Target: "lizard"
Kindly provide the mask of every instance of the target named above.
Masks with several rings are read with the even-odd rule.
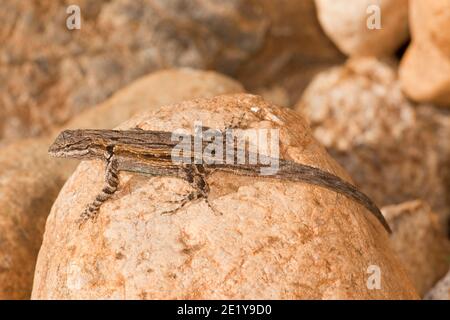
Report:
[[[60,133],[48,150],[50,156],[72,158],[83,160],[101,159],[106,163],[105,178],[105,183],[100,193],[96,196],[94,201],[88,205],[79,218],[80,225],[97,215],[102,203],[110,199],[117,190],[119,183],[119,172],[123,171],[152,177],[157,176],[169,176],[181,178],[189,183],[194,191],[186,196],[180,203],[180,208],[194,200],[204,199],[211,208],[208,199],[209,188],[206,178],[215,171],[222,171],[244,176],[259,177],[266,179],[278,179],[311,184],[334,191],[347,197],[365,207],[370,213],[374,215],[386,230],[391,234],[391,229],[376,204],[366,195],[354,186],[335,175],[315,167],[283,159],[278,159],[279,169],[272,175],[260,175],[261,164],[199,163],[188,161],[182,163],[174,162],[172,158],[172,151],[180,141],[173,141],[172,132],[143,130],[139,128],[128,130],[113,130],[91,129],[65,130]],[[186,135],[189,141],[193,141],[193,136]],[[192,160],[195,155],[191,154],[187,160]]]

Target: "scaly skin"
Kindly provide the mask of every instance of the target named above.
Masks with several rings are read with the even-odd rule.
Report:
[[[199,164],[194,163],[195,156],[199,156],[192,148],[187,162],[179,163],[172,161],[172,149],[178,145],[180,141],[172,141],[172,132],[156,131],[146,131],[138,129],[133,130],[67,130],[62,132],[49,149],[49,153],[54,156],[75,158],[83,160],[94,159],[100,159],[106,162],[105,186],[92,203],[85,209],[80,218],[80,222],[83,223],[92,218],[98,213],[100,206],[112,196],[117,189],[119,183],[118,172],[125,171],[150,176],[169,176],[178,177],[190,183],[195,191],[187,196],[180,204],[180,208],[195,199],[204,199],[211,208],[208,199],[209,187],[206,181],[206,177],[213,172],[219,170],[239,175],[302,182],[322,187],[344,195],[349,198],[361,204],[375,216],[389,233],[392,232],[379,209],[372,200],[354,186],[338,177],[317,168],[282,159],[277,160],[279,168],[271,175],[261,175],[261,169],[268,166],[260,164],[216,163],[203,162]],[[190,141],[192,146],[194,140],[193,136],[185,135],[186,141]],[[203,142],[203,149],[211,142]],[[234,147],[235,154],[239,151]]]

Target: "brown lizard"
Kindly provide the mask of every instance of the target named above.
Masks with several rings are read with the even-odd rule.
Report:
[[[172,132],[156,131],[148,131],[136,128],[132,130],[66,130],[61,132],[49,149],[49,153],[53,156],[74,158],[83,160],[100,159],[106,162],[105,184],[102,190],[80,216],[80,223],[84,222],[96,215],[102,203],[109,199],[117,190],[119,182],[118,171],[125,171],[148,176],[172,176],[181,178],[188,182],[195,191],[187,196],[180,203],[180,208],[195,199],[205,199],[209,206],[208,197],[209,189],[206,177],[213,172],[218,170],[246,176],[259,177],[262,164],[212,163],[194,163],[194,152],[188,156],[188,161],[181,163],[173,161],[172,150],[181,142],[173,140]],[[390,228],[379,209],[371,199],[351,184],[332,174],[317,168],[287,160],[279,159],[277,171],[271,175],[264,175],[263,178],[272,178],[307,183],[326,188],[343,195],[359,203],[369,210],[380,222],[390,234]],[[193,141],[193,136],[185,135],[188,141]]]

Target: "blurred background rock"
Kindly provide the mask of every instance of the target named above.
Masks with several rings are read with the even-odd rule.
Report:
[[[115,0],[111,1],[93,0],[45,0],[33,1],[7,0],[0,7],[0,19],[2,23],[0,34],[0,140],[4,142],[24,137],[36,136],[48,131],[50,127],[64,123],[81,111],[103,101],[114,92],[133,80],[155,70],[173,67],[187,67],[216,70],[239,79],[248,89],[263,91],[265,87],[280,86],[285,89],[289,98],[287,104],[293,103],[311,78],[317,71],[343,60],[343,56],[322,32],[317,20],[313,1],[234,0],[230,1],[208,0]],[[66,8],[72,4],[79,5],[81,13],[81,30],[68,30],[66,26]]]

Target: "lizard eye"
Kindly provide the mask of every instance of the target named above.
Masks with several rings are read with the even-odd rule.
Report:
[[[66,144],[66,137],[65,132],[61,132],[63,133],[60,133],[58,137],[56,139],[55,144],[59,145],[60,146],[65,146]]]

